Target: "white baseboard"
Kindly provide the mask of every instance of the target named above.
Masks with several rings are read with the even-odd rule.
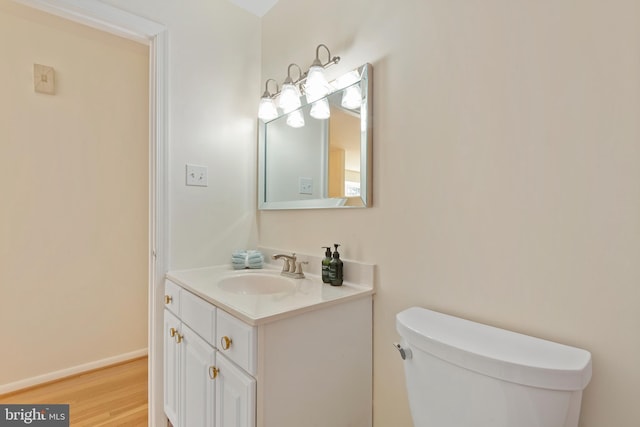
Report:
[[[146,348],[83,364],[41,375],[34,377],[28,378],[14,382],[0,385],[0,395],[41,384],[53,381],[70,376],[93,370],[144,356],[148,354],[147,348]]]

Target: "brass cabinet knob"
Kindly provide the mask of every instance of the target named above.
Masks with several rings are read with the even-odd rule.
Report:
[[[172,296],[168,295],[165,295],[164,302],[165,300],[165,304],[170,304],[172,301]]]
[[[217,378],[218,374],[219,374],[220,370],[214,366],[211,366],[209,369],[209,375],[212,380]]]
[[[169,333],[170,337],[175,337],[175,335],[177,331],[174,327],[170,328]]]
[[[183,339],[183,335],[182,335],[178,333],[176,333],[175,339],[177,344],[181,343]]]
[[[232,339],[227,336],[223,336],[221,339],[221,346],[223,350],[228,350],[230,347],[232,343]]]

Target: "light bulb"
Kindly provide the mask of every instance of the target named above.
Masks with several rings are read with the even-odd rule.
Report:
[[[285,83],[282,88],[279,99],[279,106],[285,113],[289,113],[294,110],[295,110],[301,106],[300,96],[301,96],[300,92],[296,86],[290,83]]]
[[[259,104],[258,117],[262,120],[266,122],[275,119],[278,115],[277,108],[273,99],[269,97],[262,97]]]
[[[344,108],[351,109],[356,109],[360,107],[362,102],[362,95],[360,87],[356,84],[345,89],[342,99],[341,104]]]
[[[323,98],[313,103],[310,111],[310,115],[314,118],[319,119],[328,119],[330,116],[330,108],[327,99]]]
[[[309,70],[305,86],[305,92],[307,97],[307,101],[310,103],[326,95],[329,91],[329,85],[324,74],[324,68],[319,65],[312,65]]]
[[[301,111],[299,110],[294,110],[287,115],[286,124],[294,128],[299,128],[304,126],[305,125],[304,118]]]

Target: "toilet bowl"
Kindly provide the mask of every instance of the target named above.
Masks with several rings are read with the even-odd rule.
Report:
[[[397,346],[403,359],[410,408],[415,427],[577,427],[583,390],[592,378],[591,355],[588,351],[528,336],[417,307],[412,307],[396,315],[396,327],[402,339]]]

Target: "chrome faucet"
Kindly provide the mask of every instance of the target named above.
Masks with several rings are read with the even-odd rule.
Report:
[[[272,256],[272,259],[276,260],[280,259],[284,259],[283,267],[281,275],[298,279],[301,279],[305,277],[302,268],[302,264],[308,264],[307,260],[303,262],[297,261],[296,255],[294,252],[292,255],[282,254],[277,254]]]

